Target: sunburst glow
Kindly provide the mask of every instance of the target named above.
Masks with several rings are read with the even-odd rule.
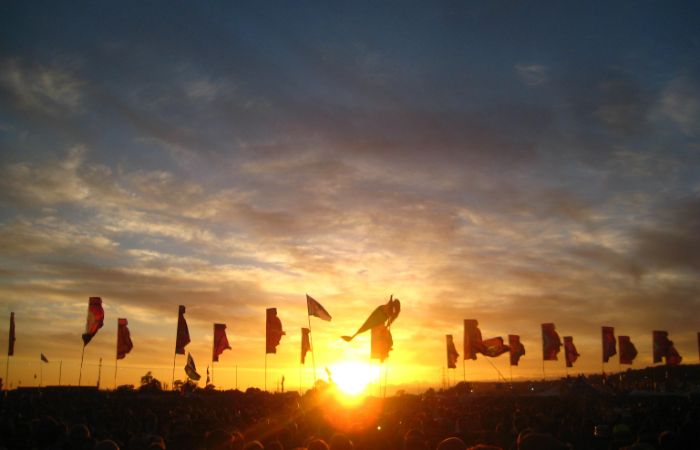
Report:
[[[352,362],[344,362],[336,364],[331,367],[332,376],[334,382],[340,391],[349,396],[356,396],[366,391],[368,385],[373,377],[377,376],[377,368],[361,362],[354,361]]]

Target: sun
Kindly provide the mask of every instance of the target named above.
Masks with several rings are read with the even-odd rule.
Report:
[[[340,391],[349,396],[356,396],[363,393],[366,389],[372,378],[376,376],[376,367],[370,368],[370,364],[358,362],[341,362],[331,366],[332,377],[333,381]]]

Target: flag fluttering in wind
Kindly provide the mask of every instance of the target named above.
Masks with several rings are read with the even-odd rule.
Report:
[[[459,356],[455,346],[453,336],[448,334],[446,337],[447,366],[447,367],[452,369],[456,368],[457,360]]]
[[[520,335],[508,335],[509,344],[510,352],[510,366],[518,366],[519,361],[520,357],[525,355],[525,350],[524,346],[520,341]]]
[[[552,323],[545,323],[541,325],[542,330],[543,350],[543,360],[558,360],[557,356],[562,345],[559,335],[555,330],[555,325]]]
[[[501,337],[497,337],[488,339],[482,341],[480,346],[480,351],[484,356],[493,357],[497,357],[509,351],[509,347],[504,344],[504,339]]]
[[[102,299],[99,297],[90,297],[89,301],[85,332],[82,336],[85,347],[102,327],[104,322],[104,311],[102,305]]]
[[[619,364],[632,364],[638,353],[636,348],[631,341],[629,336],[618,336],[619,352]]]
[[[187,323],[184,316],[186,309],[184,305],[179,305],[178,318],[177,332],[176,337],[176,344],[175,353],[185,355],[185,348],[190,342],[190,337]]]
[[[128,322],[126,318],[118,318],[118,331],[116,349],[116,359],[124,359],[126,355],[132,350],[133,344],[130,336],[130,332],[128,328]]]
[[[49,361],[46,356],[42,353],[40,355],[40,360],[45,363],[49,363]]]
[[[614,327],[602,326],[602,358],[604,363],[608,363],[609,358],[617,354],[616,349],[616,339],[614,333]]]
[[[577,351],[573,341],[573,337],[569,336],[564,336],[564,347],[565,351],[566,367],[573,367],[574,362],[577,360],[580,355]]]
[[[382,362],[389,356],[389,352],[392,350],[393,344],[393,339],[389,329],[384,323],[371,328],[371,350],[370,354],[372,359],[378,359]]]
[[[482,341],[482,337],[480,329],[478,327],[478,321],[473,319],[464,319],[464,360],[468,359],[473,360],[477,359],[476,355],[478,352],[479,345]]]
[[[226,324],[218,324],[214,323],[213,353],[212,361],[219,361],[219,356],[227,349],[231,349],[226,334]]]
[[[307,310],[309,316],[314,316],[326,321],[331,321],[332,317],[319,302],[307,294],[306,296],[307,300]]]
[[[187,363],[184,369],[188,377],[189,378],[195,381],[197,381],[202,377],[197,373],[195,363],[190,353],[188,353],[187,356]]]
[[[668,339],[668,332],[656,330],[653,333],[653,362],[656,363],[661,362],[664,358],[667,365],[678,365],[683,360],[675,348],[673,342]]]
[[[15,319],[14,312],[11,312],[10,319],[9,331],[8,348],[8,356],[13,356],[14,354],[14,346],[16,338],[15,337]]]
[[[266,354],[272,353],[276,355],[276,348],[279,344],[282,336],[286,334],[283,330],[281,321],[277,316],[277,312],[276,308],[268,308],[266,311]]]
[[[301,328],[301,337],[302,335],[301,344],[301,364],[305,364],[305,359],[307,352],[311,350],[310,337],[309,339],[310,328]]]
[[[359,329],[351,336],[342,336],[342,339],[349,342],[358,335],[379,325],[384,325],[388,328],[393,321],[397,318],[400,312],[400,303],[399,299],[394,299],[392,294],[388,303],[378,306],[370,315]]]

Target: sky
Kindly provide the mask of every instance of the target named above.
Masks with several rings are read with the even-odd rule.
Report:
[[[20,2],[0,5],[0,318],[0,346],[6,349],[10,312],[15,312],[17,339],[8,380],[15,385],[54,384],[77,384],[88,297],[102,296],[106,323],[85,350],[82,383],[113,387],[117,317],[127,317],[135,349],[119,363],[116,384],[137,384],[146,370],[170,384],[178,305],[185,304],[192,342],[188,347],[201,374],[210,363],[213,322],[225,323],[231,347],[215,366],[215,384],[221,388],[275,387],[284,374],[288,389],[308,388],[313,381],[312,366],[299,367],[300,328],[311,325],[317,374],[369,359],[369,335],[347,343],[338,337],[353,333],[376,306],[399,297],[403,310],[392,326],[394,348],[383,370],[393,388],[441,387],[445,362],[445,334],[453,334],[461,354],[463,319],[478,319],[484,338],[519,334],[528,352],[513,369],[506,358],[460,362],[450,379],[487,380],[543,377],[540,323],[554,322],[561,336],[573,336],[581,357],[567,373],[562,359],[544,364],[545,377],[618,370],[617,362],[601,365],[601,325],[614,326],[616,335],[629,335],[640,353],[632,368],[651,366],[651,330],[667,330],[686,363],[697,365],[700,299],[700,9],[691,2],[379,2]],[[276,354],[264,355],[265,308],[276,307],[286,333]],[[330,323],[306,316],[305,296],[308,292],[334,316]],[[183,379],[184,356],[176,357],[175,378]],[[40,367],[40,352],[51,361]]]

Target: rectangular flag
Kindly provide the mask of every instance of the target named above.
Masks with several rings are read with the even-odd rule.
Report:
[[[550,360],[558,361],[558,354],[562,345],[559,335],[555,330],[555,325],[552,323],[545,323],[541,325],[542,330],[543,352],[543,360],[547,361]]]
[[[668,337],[668,332],[659,330],[653,330],[653,362],[656,363],[662,362],[663,358],[667,355],[672,344]]]
[[[195,381],[197,381],[202,377],[197,373],[195,363],[190,353],[188,353],[187,356],[187,363],[184,369],[188,377],[189,378]]]
[[[331,321],[332,317],[331,316],[320,303],[313,298],[307,294],[306,296],[307,300],[307,310],[309,316],[314,316],[326,321]]]
[[[525,349],[523,345],[520,341],[520,335],[508,335],[509,344],[510,352],[510,366],[518,366],[519,361],[520,357],[525,355]]]
[[[371,359],[378,359],[382,362],[389,356],[389,352],[392,350],[393,344],[393,339],[390,331],[388,327],[382,324],[381,324],[371,328]]]
[[[446,337],[447,362],[447,367],[452,369],[456,368],[457,358],[458,360],[459,355],[456,349],[454,342],[453,336],[448,334]]]
[[[214,327],[213,350],[213,354],[212,361],[219,361],[219,356],[227,349],[231,349],[227,338],[226,331],[226,325],[221,323],[217,324],[215,322]]]
[[[312,350],[309,336],[310,330],[309,328],[301,328],[301,337],[302,335],[301,344],[301,364],[305,364],[305,358],[308,351]]]
[[[479,351],[479,347],[482,341],[482,337],[480,329],[478,327],[478,321],[473,319],[464,319],[464,337],[463,341],[464,347],[464,360],[468,359],[473,360],[477,359],[476,355]]]
[[[178,316],[177,332],[176,337],[176,344],[175,353],[185,355],[185,348],[190,342],[190,337],[186,320],[184,316],[186,309],[184,305],[179,305]]]
[[[276,348],[279,344],[282,336],[287,334],[283,331],[281,321],[277,316],[277,312],[276,308],[268,308],[266,311],[266,354],[276,354]]]
[[[45,363],[49,363],[49,361],[46,356],[42,353],[40,355],[40,360]]]
[[[609,358],[617,354],[616,349],[616,341],[614,333],[614,327],[602,326],[602,358],[604,363],[608,363]]]
[[[100,328],[102,328],[104,321],[104,311],[102,305],[102,301],[100,297],[90,297],[87,316],[85,333],[81,336],[86,346],[96,334]]]
[[[126,355],[132,350],[133,344],[130,336],[130,332],[128,328],[128,322],[126,318],[118,318],[118,330],[116,352],[116,359],[124,359]]]
[[[635,346],[631,341],[629,336],[618,336],[619,352],[619,364],[632,364],[638,353]]]
[[[502,337],[497,337],[488,339],[482,341],[480,346],[480,353],[488,357],[497,357],[509,351],[509,347],[505,345]]]
[[[8,350],[8,356],[13,356],[14,354],[14,346],[16,338],[15,337],[15,327],[14,312],[11,312],[9,329]]]
[[[573,342],[573,337],[569,336],[565,336],[564,339],[565,358],[566,362],[566,367],[573,367],[574,362],[577,360],[580,355],[577,350]]]

